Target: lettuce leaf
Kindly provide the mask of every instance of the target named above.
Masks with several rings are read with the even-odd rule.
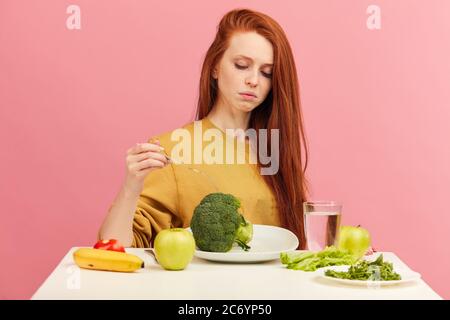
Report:
[[[372,262],[369,262],[364,260],[354,265],[350,266],[347,272],[342,272],[331,270],[327,270],[325,273],[326,276],[331,277],[343,279],[356,280],[367,280],[382,281],[397,280],[401,280],[401,276],[393,270],[393,265],[391,262],[383,261],[383,256],[381,253],[376,260]]]
[[[346,251],[340,250],[334,246],[330,246],[319,252],[300,252],[296,251],[280,253],[280,260],[282,264],[287,266],[288,269],[299,270],[311,272],[323,267],[337,265],[351,265],[357,262],[357,259],[351,254]]]

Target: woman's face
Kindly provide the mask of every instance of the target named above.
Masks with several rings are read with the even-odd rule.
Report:
[[[273,49],[272,45],[267,39],[255,32],[240,32],[235,34],[230,38],[230,43],[221,60],[213,71],[213,76],[218,82],[218,100],[226,105],[241,111],[247,112],[251,111],[264,101],[271,89],[271,85],[273,58]]]

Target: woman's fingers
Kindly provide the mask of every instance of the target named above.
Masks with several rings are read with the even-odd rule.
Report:
[[[134,154],[138,154],[150,151],[155,152],[159,152],[164,150],[164,148],[156,144],[150,143],[138,143],[133,147],[129,149],[128,148],[127,154],[134,155]]]
[[[137,171],[135,175],[137,177],[143,177],[147,175],[147,174],[153,170],[155,170],[155,167],[150,167],[152,168],[148,168]]]
[[[128,149],[127,152],[126,161],[128,173],[132,176],[139,177],[145,175],[152,170],[158,168],[162,168],[166,166],[169,162],[166,156],[162,153],[164,148],[159,145],[159,141],[155,141],[155,143],[138,143],[134,146]]]
[[[157,167],[161,168],[165,166],[167,164],[163,162],[155,159],[150,158],[134,164],[133,166],[135,167],[137,171],[138,171],[149,168]]]
[[[147,159],[152,158],[161,161],[165,163],[168,163],[168,161],[165,155],[158,152],[154,152],[150,151],[149,152],[145,152],[138,154],[133,155],[129,155],[127,158],[127,161],[134,162],[140,162]]]

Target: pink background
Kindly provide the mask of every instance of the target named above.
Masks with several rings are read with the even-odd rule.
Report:
[[[384,0],[320,1],[107,1],[23,1],[0,1],[0,133],[2,148],[1,161],[0,299],[30,298],[71,246],[93,245],[99,226],[124,177],[126,150],[136,142],[146,141],[151,135],[175,128],[193,119],[200,68],[203,57],[215,33],[216,26],[223,14],[236,7],[248,7],[268,13],[282,25],[294,50],[301,83],[301,94],[311,154],[309,177],[312,183],[313,199],[340,199],[344,204],[344,224],[360,224],[370,230],[376,249],[394,252],[412,268],[422,273],[425,280],[444,298],[450,298],[449,200],[450,190],[450,18],[450,1],[390,1]],[[67,30],[66,25],[66,8],[70,3],[81,6],[81,30]],[[382,18],[381,30],[368,31],[366,8],[371,4],[380,5]]]

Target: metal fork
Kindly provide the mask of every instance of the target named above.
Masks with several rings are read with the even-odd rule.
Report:
[[[188,169],[198,174],[201,174],[205,176],[210,184],[213,185],[217,192],[219,189],[215,183],[212,180],[210,176],[201,170],[192,167],[188,167]],[[165,150],[162,150],[161,153],[165,156],[167,160],[176,165],[181,164],[178,160],[175,160],[168,156]],[[154,254],[153,252],[152,254]]]

